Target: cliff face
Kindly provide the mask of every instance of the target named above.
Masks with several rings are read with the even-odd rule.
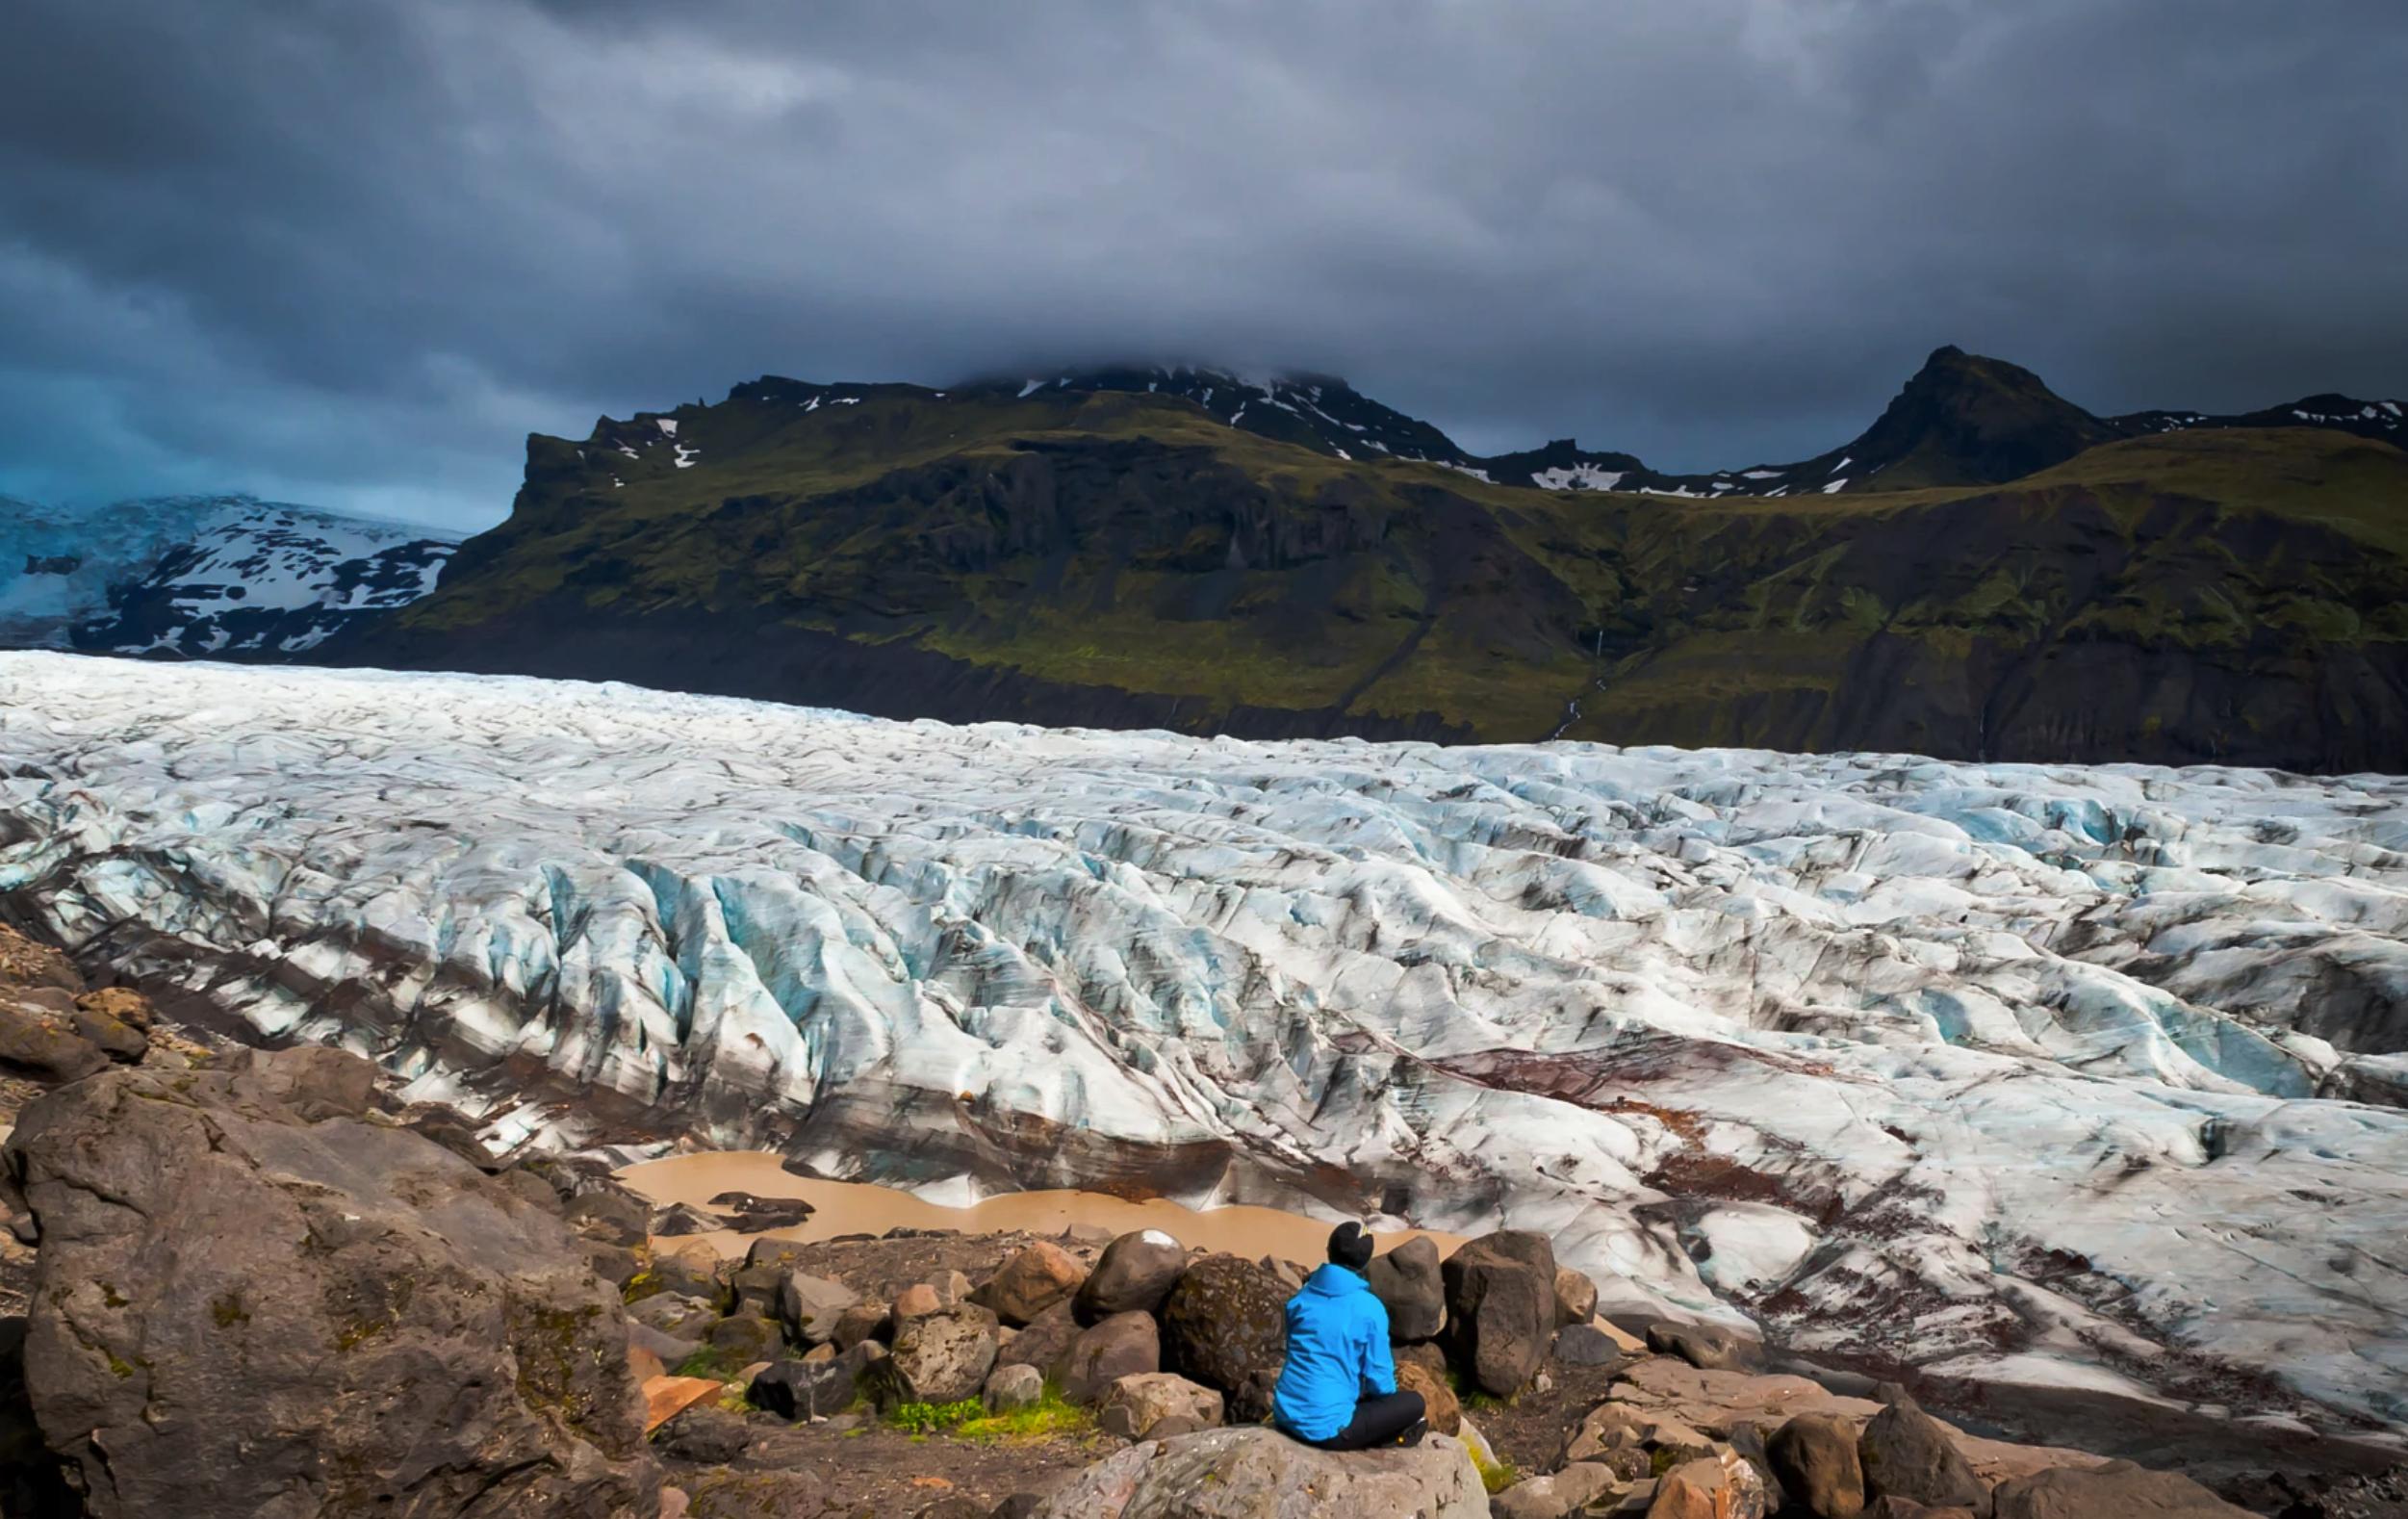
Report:
[[[1141,392],[825,386],[763,380],[716,404],[601,424],[587,440],[530,439],[527,476],[508,524],[465,545],[433,596],[337,635],[320,653],[342,662],[607,679],[909,716],[1296,735],[1746,744],[1789,750],[1903,749],[1963,759],[2243,762],[2311,770],[2402,767],[2408,744],[2408,453],[2334,428],[2182,429],[2109,442],[2006,483],[1695,500],[1494,486],[1450,464],[1348,458],[1233,427],[1182,398]],[[2087,440],[2079,410],[2033,405],[2025,373],[1968,359],[1865,436],[1930,411],[1898,469],[1978,476]]]

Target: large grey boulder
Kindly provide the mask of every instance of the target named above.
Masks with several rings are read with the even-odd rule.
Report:
[[[1550,1243],[1543,1236],[1523,1231],[1501,1231],[1468,1242],[1443,1264],[1447,1301],[1447,1339],[1450,1360],[1482,1390],[1499,1397],[1511,1397],[1520,1391],[1544,1363],[1557,1326],[1556,1270]]]
[[[1482,1519],[1491,1512],[1488,1497],[1465,1446],[1450,1437],[1430,1434],[1418,1447],[1341,1454],[1319,1452],[1265,1427],[1217,1429],[1136,1445],[1081,1474],[1035,1510],[1036,1519]]]
[[[1255,1422],[1269,1414],[1272,1392],[1284,1365],[1286,1350],[1285,1303],[1291,1295],[1275,1275],[1254,1262],[1233,1254],[1211,1254],[1190,1265],[1165,1300],[1160,1316],[1162,1360],[1166,1369],[1223,1394],[1233,1422]]]
[[[841,1316],[860,1303],[859,1295],[842,1283],[803,1272],[788,1272],[780,1284],[779,1314],[796,1343],[810,1346],[834,1342]]]
[[[1439,1249],[1427,1236],[1415,1236],[1373,1259],[1366,1274],[1371,1286],[1389,1313],[1391,1338],[1401,1344],[1435,1339],[1446,1321],[1446,1295]]]
[[[423,1136],[366,1118],[375,1071],[358,1057],[309,1048],[244,1056],[198,1072],[116,1068],[47,1094],[25,1109],[4,1153],[40,1231],[25,1362],[36,1415],[52,1447],[80,1471],[92,1519],[175,1514],[181,1519],[301,1518],[371,1513],[638,1519],[657,1506],[659,1474],[644,1443],[644,1402],[628,1369],[627,1319],[560,1219]]]

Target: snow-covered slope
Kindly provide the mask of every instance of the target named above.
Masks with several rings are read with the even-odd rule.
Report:
[[[456,536],[420,528],[234,496],[145,499],[90,508],[60,508],[0,501],[0,645],[80,648],[123,653],[281,655],[303,652],[362,612],[403,605],[432,589],[443,563],[456,548]]]
[[[1166,735],[884,723],[805,709],[535,681],[143,664],[28,654],[0,657],[0,895],[99,964],[141,979],[194,1015],[372,1051],[431,1094],[479,1106],[496,1135],[580,1144],[704,1140],[781,1147],[828,1175],[893,1180],[947,1199],[1015,1185],[1090,1184],[1389,1216],[1453,1230],[1541,1227],[1618,1299],[1751,1315],[1802,1349],[1991,1388],[2067,1387],[2167,1417],[2408,1421],[2408,781],[2220,770],[1977,766],[1881,756],[1186,740]]]

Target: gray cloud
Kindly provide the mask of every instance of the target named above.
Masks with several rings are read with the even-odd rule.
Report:
[[[1131,355],[1332,370],[1487,449],[1572,434],[1676,468],[1809,454],[1863,424],[1927,349],[1945,341],[2026,362],[2086,405],[2250,407],[2314,390],[2408,391],[2408,284],[2398,273],[2408,180],[2395,102],[2408,44],[2396,0],[1101,0],[628,3],[613,0],[18,0],[0,64],[0,489],[43,497],[235,487],[477,527],[506,508],[526,430],[581,432],[595,415],[712,395],[756,373],[945,382],[970,373]]]

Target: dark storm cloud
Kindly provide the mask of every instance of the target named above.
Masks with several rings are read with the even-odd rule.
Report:
[[[581,432],[595,415],[711,395],[754,373],[926,380],[1124,354],[1332,370],[1488,449],[1571,434],[1678,468],[1802,455],[1844,438],[1942,341],[2021,360],[2091,407],[2252,406],[2314,390],[2408,391],[2407,179],[2396,101],[2408,29],[2395,0],[1279,0],[636,4],[606,0],[17,0],[0,61],[0,488],[38,497],[227,486],[480,525],[505,508],[526,430]]]

